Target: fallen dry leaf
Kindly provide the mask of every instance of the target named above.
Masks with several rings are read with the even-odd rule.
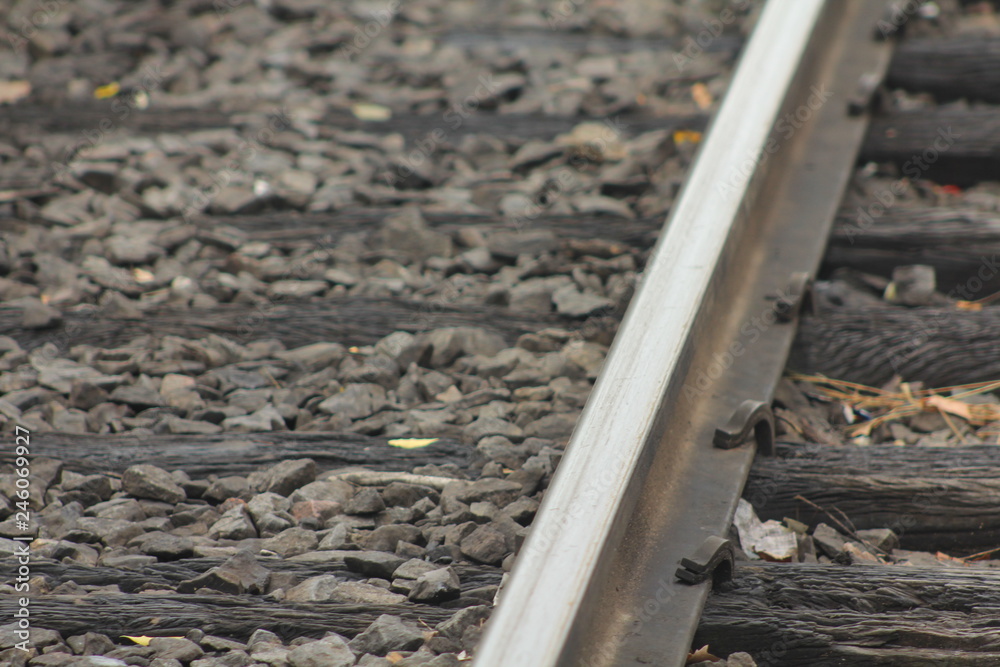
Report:
[[[23,98],[30,94],[31,90],[31,85],[29,81],[19,80],[13,80],[11,81],[0,81],[0,104],[7,103],[11,103]]]
[[[360,120],[364,121],[383,122],[389,120],[392,116],[392,111],[387,107],[380,105],[369,103],[358,103],[351,107],[352,114]]]
[[[934,557],[939,561],[945,563],[951,563],[953,564],[967,566],[968,562],[961,558],[956,558],[942,552],[937,552]]]
[[[706,661],[720,662],[722,659],[710,653],[708,645],[706,645],[689,654],[686,661],[688,665]]]
[[[93,96],[97,99],[106,99],[114,97],[120,92],[121,88],[120,84],[116,82],[113,82],[99,87],[94,90]]]
[[[713,104],[713,98],[707,87],[702,83],[695,83],[691,89],[691,95],[697,106],[702,110],[707,110]]]
[[[697,144],[701,142],[702,138],[702,133],[697,131],[689,130],[678,130],[673,133],[673,140],[676,146],[688,143]]]
[[[389,445],[405,449],[412,449],[425,447],[437,441],[439,438],[428,438],[424,439],[412,438],[405,438],[401,439],[395,439],[387,441]]]
[[[953,414],[969,421],[974,420],[970,410],[970,405],[961,401],[947,398],[943,396],[936,395],[928,398],[924,401],[926,405],[938,408],[939,410]]]

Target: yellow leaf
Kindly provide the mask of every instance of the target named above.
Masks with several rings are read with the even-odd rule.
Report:
[[[122,636],[123,638],[131,640],[135,643],[144,646],[148,646],[152,638],[147,636]]]
[[[925,405],[936,408],[940,410],[963,418],[968,421],[972,421],[972,417],[968,403],[952,399],[941,396],[935,395],[924,400]]]
[[[697,131],[689,130],[678,130],[673,133],[674,144],[678,145],[688,143],[696,144],[701,142],[702,137],[702,133]]]
[[[405,438],[403,439],[396,439],[387,441],[389,445],[406,449],[412,449],[425,447],[437,441],[439,438],[418,439],[420,438]]]
[[[982,304],[976,302],[970,301],[966,301],[960,300],[955,303],[956,308],[960,310],[970,311],[977,312],[982,310]]]
[[[392,664],[396,664],[403,660],[405,656],[398,652],[390,652],[385,656],[388,661]]]
[[[381,122],[389,120],[392,116],[392,110],[381,105],[369,103],[357,103],[351,107],[352,114],[360,120]]]
[[[116,82],[113,82],[106,85],[98,87],[93,94],[96,99],[106,99],[114,97],[119,93],[121,89],[120,84]]]
[[[721,662],[720,658],[710,653],[708,645],[706,645],[695,651],[689,654],[686,661],[686,664],[694,664],[705,661]]]
[[[131,640],[137,644],[144,646],[148,646],[150,644],[151,640],[158,637],[140,636],[122,636],[123,638]],[[181,636],[172,636],[170,637],[163,637],[165,638],[180,639],[185,638]]]
[[[703,83],[696,83],[691,90],[692,97],[699,109],[704,110],[708,109],[713,104],[713,98],[711,94]]]

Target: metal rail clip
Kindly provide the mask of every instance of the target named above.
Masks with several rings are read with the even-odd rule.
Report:
[[[774,456],[775,419],[770,404],[762,401],[745,400],[734,412],[727,424],[716,429],[713,441],[714,446],[721,449],[732,449],[742,444],[753,429],[757,443],[759,452],[768,456]]]
[[[711,577],[714,585],[732,579],[735,565],[735,557],[733,545],[729,540],[716,536],[711,536],[704,541],[701,546],[691,558],[683,558],[680,562],[681,567],[676,570],[675,575],[681,582],[692,585],[702,583]]]

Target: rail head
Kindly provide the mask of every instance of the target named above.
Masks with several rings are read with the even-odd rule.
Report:
[[[657,244],[643,279],[571,440],[477,653],[476,664],[482,667],[515,667],[572,664],[581,658],[574,653],[574,632],[589,592],[634,505],[650,450],[659,442],[656,430],[662,414],[678,397],[697,334],[695,325],[723,272],[727,247],[739,238],[746,211],[752,204],[771,150],[775,130],[806,50],[827,5],[827,0],[770,0],[764,9],[684,189]]]

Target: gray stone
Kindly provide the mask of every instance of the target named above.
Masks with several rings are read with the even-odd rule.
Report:
[[[826,555],[831,558],[835,557],[842,551],[843,547],[847,540],[844,536],[830,526],[824,523],[819,523],[813,531],[813,539],[817,547]]]
[[[259,491],[275,493],[283,496],[287,496],[297,489],[313,482],[316,477],[316,463],[310,458],[284,461],[260,473],[252,473],[249,479],[251,485]]]
[[[247,642],[247,648],[252,652],[263,646],[272,646],[270,645],[282,646],[282,640],[274,633],[263,628],[259,628],[252,633]]]
[[[224,420],[221,425],[222,431],[239,433],[254,432],[266,432],[276,430],[282,430],[286,429],[286,424],[280,412],[273,406],[269,404],[250,414],[231,417]]]
[[[319,640],[300,645],[289,651],[287,657],[290,667],[350,667],[355,664],[356,657],[354,653],[342,637],[332,635]]]
[[[294,503],[310,500],[325,501],[333,501],[345,505],[349,503],[355,492],[354,487],[346,481],[335,479],[318,480],[305,485],[293,492],[289,497],[290,501]]]
[[[417,578],[415,583],[408,595],[408,599],[415,602],[436,603],[458,598],[461,592],[460,581],[456,572],[450,566],[422,574]]]
[[[430,363],[432,368],[439,368],[447,366],[460,356],[467,355],[477,355],[491,356],[496,354],[506,347],[506,343],[501,335],[481,329],[469,327],[453,327],[433,330],[422,337],[431,348],[432,352]]]
[[[203,574],[193,579],[181,582],[177,587],[179,593],[191,593],[201,588],[206,588],[232,594],[264,594],[268,589],[268,585],[271,573],[267,568],[259,564],[253,554],[249,551],[240,551],[218,566],[214,567]]]
[[[344,582],[331,593],[331,601],[353,604],[371,604],[375,605],[390,604],[401,604],[407,600],[406,596],[393,593],[383,588],[376,586],[359,582]]]
[[[503,507],[517,499],[521,493],[521,485],[507,480],[494,478],[483,478],[462,487],[455,486],[456,496],[461,502],[470,503],[481,501],[488,501],[499,507]],[[447,492],[452,492],[450,487]]]
[[[899,538],[895,532],[887,528],[879,529],[863,529],[856,532],[857,536],[866,542],[886,552],[890,552],[900,546]]]
[[[38,330],[56,327],[62,323],[62,314],[58,309],[43,303],[39,299],[29,297],[22,300],[22,324],[26,329],[33,330]]]
[[[108,393],[101,387],[97,384],[88,380],[74,380],[69,395],[69,401],[71,406],[85,410],[89,410],[95,406],[108,401]]]
[[[155,466],[147,464],[140,464],[129,468],[122,474],[122,490],[134,497],[156,500],[172,504],[176,504],[185,500],[186,495],[183,489],[173,481],[169,473]]]
[[[325,368],[338,366],[346,355],[346,349],[342,344],[321,342],[277,353],[273,357],[284,361],[302,366],[305,370],[316,371]]]
[[[369,487],[363,487],[356,492],[347,505],[345,511],[349,514],[361,515],[378,513],[382,511],[386,508],[385,503],[376,489]]]
[[[314,531],[296,527],[292,527],[264,541],[261,546],[265,549],[271,550],[285,558],[315,550],[318,545],[318,539]]]
[[[114,382],[119,382],[117,378],[105,375],[90,367],[67,359],[53,358],[43,358],[32,353],[31,366],[38,371],[38,384],[64,394],[70,394],[75,381],[90,381],[102,387],[107,386]],[[38,388],[24,390],[38,394],[36,400],[28,401],[21,399],[17,388],[4,396],[5,400],[22,410],[29,409],[46,398],[48,394],[42,393]]]
[[[125,404],[137,411],[155,407],[165,407],[167,403],[155,388],[138,385],[128,386],[123,386],[116,387],[110,396],[110,400],[116,402]]]
[[[324,293],[328,288],[327,282],[322,280],[278,280],[268,286],[267,292],[269,296],[279,299],[284,298],[300,299],[318,295]]]
[[[40,650],[47,646],[60,643],[62,640],[60,632],[40,627],[31,627],[30,644],[33,648]],[[19,625],[17,621],[0,626],[0,649],[14,648],[16,644],[24,640],[18,636]]]
[[[492,565],[498,565],[509,552],[506,543],[506,539],[503,534],[490,525],[483,525],[461,540],[460,547],[462,554],[476,561]]]
[[[521,497],[503,508],[503,512],[513,520],[522,525],[528,525],[534,517],[537,511],[539,505],[538,501],[528,497]]]
[[[544,416],[531,422],[524,426],[523,433],[526,437],[536,437],[551,440],[563,440],[569,438],[575,426],[578,417],[578,413],[557,413]]]
[[[252,497],[248,481],[245,477],[239,476],[230,476],[217,479],[211,483],[207,490],[202,493],[202,498],[216,503],[220,503],[230,498],[238,498],[249,501]]]
[[[559,244],[558,239],[552,231],[533,231],[523,230],[518,232],[506,231],[500,231],[492,233],[487,240],[487,247],[493,255],[505,260],[514,260],[522,254],[538,255],[558,249]]]
[[[251,498],[247,505],[247,510],[255,521],[264,515],[279,512],[287,512],[291,507],[291,502],[288,498],[272,492],[266,492],[255,495]]]
[[[106,500],[111,497],[115,490],[109,478],[103,475],[87,475],[69,484],[63,483],[62,488],[66,491],[77,491],[94,495],[102,500]],[[105,514],[105,508],[103,502],[90,507],[87,511],[95,516],[102,516],[108,518],[117,518],[140,521],[145,518],[137,502],[133,499],[117,499],[114,503],[128,505],[129,509],[127,515]]]
[[[185,638],[171,637],[155,637],[149,641],[149,647],[156,651],[157,657],[167,659],[173,659],[178,660],[184,663],[197,659],[204,655],[204,651],[195,643]]]
[[[355,637],[350,643],[350,648],[360,655],[366,653],[383,656],[392,651],[405,651],[417,649],[423,642],[423,633],[419,628],[406,622],[397,616],[383,614],[376,619],[366,630]]]
[[[418,209],[414,207],[405,209],[398,214],[388,217],[381,228],[375,235],[372,243],[375,248],[389,250],[402,254],[409,262],[424,261],[431,257],[451,257],[453,250],[451,238],[447,235],[433,230],[425,222]]]
[[[344,556],[343,560],[345,565],[350,571],[360,573],[372,577],[391,579],[398,568],[404,563],[404,559],[390,553],[375,551],[357,551]]]
[[[420,576],[429,572],[439,569],[439,566],[424,560],[417,558],[412,558],[396,568],[392,578],[398,578],[415,580]]]
[[[318,550],[344,550],[350,548],[353,544],[350,538],[348,527],[342,523],[338,523],[332,527],[329,531],[323,538],[318,546]]]
[[[479,418],[463,427],[463,435],[470,442],[477,442],[484,437],[493,436],[502,436],[511,439],[520,439],[524,436],[524,432],[516,425],[499,418],[493,417],[479,417]]]
[[[295,522],[283,515],[272,513],[266,513],[253,520],[261,537],[270,538],[294,526]]]
[[[161,532],[149,533],[142,542],[140,549],[143,553],[165,561],[171,561],[189,557],[194,554],[194,543],[190,539]]]
[[[478,626],[485,622],[489,618],[491,609],[486,605],[479,605],[477,606],[467,607],[458,611],[449,619],[438,624],[435,628],[441,635],[457,640],[460,640],[468,628]]]
[[[558,313],[574,317],[584,317],[604,308],[608,308],[613,304],[609,299],[595,295],[589,292],[581,292],[573,284],[555,290],[552,295],[552,299]]]
[[[271,667],[289,667],[288,657],[289,649],[280,645],[266,644],[262,644],[250,651],[250,657],[258,664],[263,663]]]
[[[394,552],[400,541],[412,543],[423,542],[423,537],[419,528],[405,524],[392,524],[379,527],[358,541],[360,546],[367,550],[377,551]]]
[[[209,529],[208,536],[214,539],[221,539],[240,540],[259,536],[244,506],[237,506],[225,512]]]
[[[438,493],[433,489],[429,487],[420,485],[398,482],[392,482],[382,490],[381,495],[386,505],[390,507],[409,507],[415,504],[423,498],[431,498],[433,503],[438,497]]]
[[[205,435],[221,433],[224,429],[220,426],[207,421],[183,419],[172,415],[168,415],[160,422],[161,428],[155,429],[158,432],[182,435]]]
[[[77,520],[72,529],[65,533],[64,538],[84,542],[93,542],[100,541],[109,546],[120,546],[145,532],[138,524],[131,521],[112,519],[83,517]]]
[[[361,383],[359,384],[350,384],[340,392],[322,401],[317,407],[319,411],[353,420],[367,417],[387,406],[386,392],[383,386],[372,383]]]
[[[163,250],[150,239],[146,237],[113,235],[104,240],[104,245],[108,252],[108,257],[113,264],[124,266],[147,264],[163,255]]]
[[[333,592],[342,582],[333,575],[319,575],[307,579],[294,587],[287,590],[284,598],[284,602],[305,602],[330,600]]]
[[[114,650],[115,646],[113,642],[105,635],[98,633],[88,632],[84,634],[70,637],[65,641],[77,655],[100,655]]]

